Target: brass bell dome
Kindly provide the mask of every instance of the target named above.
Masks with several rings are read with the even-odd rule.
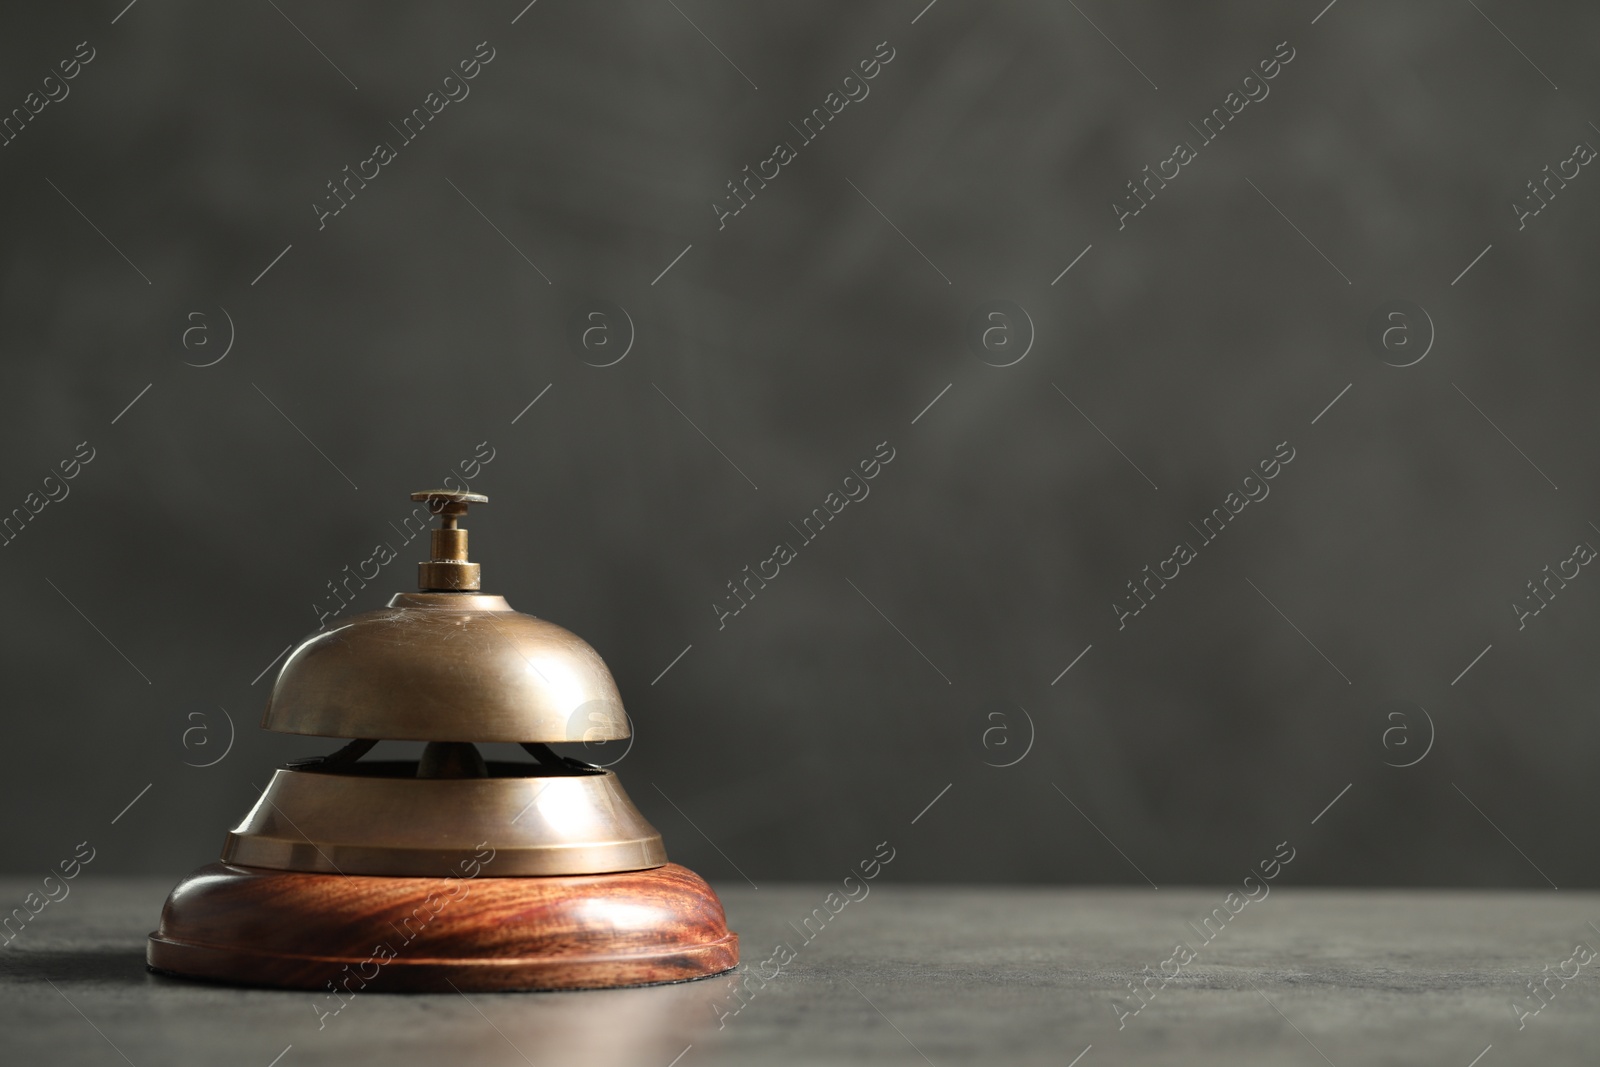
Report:
[[[620,696],[606,664],[589,644],[561,626],[513,610],[504,597],[479,593],[479,564],[467,561],[467,531],[458,524],[470,504],[487,502],[485,495],[442,491],[412,493],[442,519],[443,527],[432,531],[432,560],[418,564],[420,592],[396,594],[383,609],[366,612],[303,641],[288,657],[276,680],[263,719],[264,728],[278,732],[333,737],[455,742],[551,743],[622,740],[631,734]]]

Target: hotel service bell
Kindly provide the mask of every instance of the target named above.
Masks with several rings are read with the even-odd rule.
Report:
[[[151,969],[183,976],[253,985],[321,989],[342,998],[361,990],[484,990],[607,987],[687,980],[719,973],[738,964],[738,943],[713,890],[695,873],[668,861],[660,835],[635,808],[613,772],[555,753],[551,744],[627,739],[631,729],[613,678],[600,656],[582,639],[553,623],[514,611],[502,596],[480,592],[480,564],[468,561],[467,532],[459,523],[480,494],[433,491],[412,494],[441,519],[431,536],[431,560],[419,564],[419,589],[304,639],[288,656],[273,687],[262,725],[274,731],[348,740],[338,751],[278,768],[249,814],[228,835],[219,861],[196,870],[171,892],[146,953]],[[365,759],[380,739],[426,742],[416,761]],[[530,759],[505,762],[485,759],[476,746],[488,742],[517,743]]]

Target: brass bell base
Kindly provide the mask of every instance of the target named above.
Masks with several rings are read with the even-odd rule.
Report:
[[[419,778],[409,762],[361,761],[333,771],[278,769],[257,804],[228,836],[220,859],[235,866],[352,875],[417,876],[490,873],[502,877],[607,873],[660,867],[668,859],[659,834],[635,808],[611,771],[556,775],[537,775],[532,764],[490,762],[488,777]]]
[[[358,993],[370,991],[451,992],[603,988],[677,982],[711,976],[732,969],[739,961],[737,935],[728,930],[722,905],[708,884],[692,871],[673,863],[647,870],[593,875],[453,878],[392,877],[295,872],[243,867],[218,862],[199,868],[174,889],[147,944],[147,961],[151,970],[195,979],[318,991],[319,1012],[336,1013]]]

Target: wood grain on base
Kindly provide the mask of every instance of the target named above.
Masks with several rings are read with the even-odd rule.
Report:
[[[444,878],[381,877],[277,871],[213,863],[197,870],[175,888],[164,907],[159,929],[148,938],[147,961],[152,969],[190,977],[254,985],[356,992],[369,990],[422,991],[596,988],[680,981],[721,973],[738,963],[738,936],[728,930],[722,905],[704,879],[676,863],[642,871],[580,876]]]

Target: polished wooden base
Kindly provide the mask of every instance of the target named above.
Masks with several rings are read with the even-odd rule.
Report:
[[[723,973],[738,963],[738,936],[728,930],[721,903],[704,879],[676,863],[641,871],[579,876],[443,878],[358,876],[280,871],[213,863],[197,870],[174,889],[148,942],[147,961],[152,969],[181,976],[250,985],[313,989],[344,997],[363,991],[447,991],[599,988],[683,981]]]

